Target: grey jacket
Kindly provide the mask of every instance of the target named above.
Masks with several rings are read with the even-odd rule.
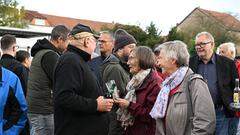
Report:
[[[103,87],[105,92],[107,90],[105,84],[107,82],[111,80],[115,80],[118,90],[120,90],[120,94],[119,92],[121,98],[125,98],[124,97],[126,93],[126,86],[127,84],[130,80],[130,76],[129,69],[126,63],[127,62],[121,61],[121,60],[117,55],[113,54],[112,53],[109,57],[104,60],[103,65],[101,71],[102,71],[103,79]]]
[[[27,102],[29,107],[28,113],[43,114],[49,114],[53,113],[52,90],[52,82],[48,77],[41,66],[42,58],[45,54],[51,51],[54,52],[53,50],[49,49],[43,49],[38,52],[33,59],[30,69],[28,84]]]
[[[165,121],[162,119],[157,119],[156,122],[156,135],[211,135],[213,134],[215,129],[216,119],[214,107],[212,99],[210,95],[209,90],[206,83],[203,80],[199,79],[193,79],[190,83],[189,88],[192,104],[193,117],[189,118],[186,117],[188,117],[187,112],[187,107],[186,88],[186,83],[189,81],[185,79],[192,73],[193,73],[191,69],[187,72],[187,73],[185,78],[176,92],[170,99],[168,107],[166,114]]]
[[[124,98],[126,94],[126,86],[127,84],[130,80],[130,75],[128,67],[126,63],[127,62],[121,61],[121,60],[116,54],[112,54],[107,58],[105,59],[102,68],[103,82],[103,86],[105,93],[107,90],[105,84],[107,82],[110,80],[115,80],[117,87],[118,91],[119,89],[119,94],[121,98]],[[124,131],[122,127],[121,126],[119,121],[117,121],[117,117],[116,113],[115,113],[118,108],[116,105],[114,105],[111,111],[109,116],[110,116],[109,132],[108,135],[122,135]]]

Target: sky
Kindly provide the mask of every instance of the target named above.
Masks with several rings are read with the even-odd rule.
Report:
[[[240,20],[240,0],[17,0],[20,6],[24,6],[28,10],[32,10],[47,14],[83,19],[105,22],[112,22],[125,24],[136,25],[140,26],[144,31],[147,25],[148,27],[151,21],[155,24],[159,31],[162,31],[160,35],[167,35],[170,29],[175,26],[179,23],[192,11],[197,7],[205,9],[210,10],[221,12],[231,13],[235,15],[238,14]]]

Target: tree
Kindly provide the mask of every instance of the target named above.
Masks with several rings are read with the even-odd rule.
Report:
[[[158,38],[160,36],[161,32],[158,32],[158,30],[153,22],[151,22],[149,26],[147,26],[146,30],[147,34],[152,36],[153,37]]]
[[[183,33],[179,31],[177,31],[177,27],[175,27],[171,28],[171,30],[169,32],[168,36],[167,37],[167,41],[179,40],[183,41],[184,39]]]
[[[137,41],[139,45],[144,45],[145,39],[146,41],[147,36],[146,32],[142,30],[139,26],[131,25],[125,25],[117,23],[116,23],[112,29],[105,26],[101,28],[103,29],[100,30],[107,30],[114,33],[117,29],[123,29],[127,31],[129,33],[134,36]]]
[[[17,9],[17,6],[18,4],[16,0],[0,0],[0,26],[7,26],[12,27],[23,28],[27,26],[27,21],[24,19],[25,13],[24,7],[21,7],[21,9]]]
[[[165,40],[160,36],[161,32],[158,32],[158,30],[153,22],[151,22],[149,26],[148,25],[146,29],[147,37],[145,43],[147,45],[152,48],[157,44],[159,44],[163,42]]]
[[[123,29],[127,31],[129,33],[134,36],[138,43],[138,45],[150,46],[148,47],[153,48],[154,44],[159,44],[163,42],[163,38],[160,35],[161,32],[158,32],[158,30],[153,22],[151,22],[149,27],[148,25],[146,28],[146,31],[142,30],[143,29],[138,26],[134,25],[125,25],[117,23],[115,24],[113,28],[110,28],[106,26],[103,26],[101,30],[107,30],[111,32],[115,32],[118,29]]]

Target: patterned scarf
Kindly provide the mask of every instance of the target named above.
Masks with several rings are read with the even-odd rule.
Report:
[[[126,95],[124,99],[128,100],[130,102],[136,103],[136,95],[135,90],[140,87],[147,75],[150,73],[151,69],[145,69],[147,70],[142,70],[134,76],[132,78],[128,84],[127,83],[126,89],[128,93]],[[121,121],[121,126],[125,129],[129,126],[133,125],[134,121],[134,118],[130,113],[126,107],[125,109],[119,108],[116,113],[117,113],[117,120]]]
[[[168,77],[165,80],[162,84],[161,87],[161,89],[158,95],[154,105],[150,113],[151,117],[155,119],[160,118],[161,118],[165,117],[166,111],[168,104],[168,100],[170,91],[172,90],[182,82],[188,69],[188,67],[180,67],[180,68]]]

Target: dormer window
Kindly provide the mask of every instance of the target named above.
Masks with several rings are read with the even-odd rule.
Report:
[[[36,18],[35,21],[35,25],[47,25],[45,23],[45,19],[40,19]]]

